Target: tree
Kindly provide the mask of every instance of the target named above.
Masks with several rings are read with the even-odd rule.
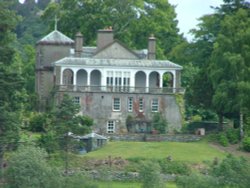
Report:
[[[80,106],[74,103],[73,103],[72,99],[68,95],[64,95],[62,100],[55,112],[55,116],[54,129],[61,148],[64,153],[65,159],[64,157],[65,165],[65,173],[68,174],[69,166],[69,152],[73,150],[72,149],[76,147],[76,140],[72,137],[72,133],[77,134],[84,134],[89,132],[93,122],[94,121],[89,118],[85,117],[86,118],[77,115]]]
[[[58,26],[60,30],[72,38],[79,30],[84,36],[84,41],[86,45],[92,45],[95,43],[97,30],[106,28],[110,26],[113,28],[116,38],[127,44],[133,48],[143,48],[147,47],[147,39],[151,34],[155,34],[158,42],[157,45],[157,57],[162,58],[168,54],[174,46],[182,40],[182,37],[178,35],[176,16],[174,9],[166,0],[148,0],[144,1],[140,0],[126,0],[122,1],[110,0],[103,1],[95,0],[90,1],[86,0],[81,0],[77,1],[73,0],[62,0],[59,4],[51,3],[47,8],[43,16],[44,20],[53,20],[56,14],[59,18]]]
[[[250,179],[250,166],[248,161],[243,158],[238,158],[231,155],[228,155],[222,162],[217,165],[213,166],[211,170],[211,175],[217,179],[219,183],[219,187],[226,187],[224,186],[235,187],[244,188],[250,186],[249,177]]]
[[[142,184],[142,188],[163,188],[165,187],[163,181],[161,177],[160,171],[160,167],[158,163],[154,163],[151,161],[145,161],[142,165],[140,171],[139,170],[140,177]]]
[[[221,29],[216,41],[214,45],[214,49],[212,54],[210,67],[210,75],[215,92],[212,100],[214,108],[218,111],[222,112],[222,114],[230,112],[238,112],[242,116],[250,106],[245,102],[249,99],[250,71],[249,69],[250,65],[250,48],[249,44],[250,38],[250,11],[239,8],[234,14],[226,16],[221,23]],[[240,130],[243,130],[242,125]]]
[[[41,16],[42,12],[45,8],[49,2],[51,0],[40,0],[37,2],[34,0],[24,0],[26,1],[22,4],[17,1],[15,1],[11,7],[11,9],[15,11],[18,16],[19,14],[22,18],[21,21],[17,24],[16,31],[17,38],[18,42],[17,44],[20,51],[22,52],[23,50],[23,45],[35,45],[36,41],[42,37],[48,29],[48,27],[46,23],[41,20]]]
[[[21,146],[17,151],[12,154],[8,162],[8,167],[6,175],[8,184],[10,187],[21,188],[25,188],[46,187],[50,188],[59,186],[61,181],[60,182],[61,177],[59,171],[57,171],[55,167],[51,167],[48,163],[46,159],[47,159],[47,153],[43,149],[37,148],[33,146]]]
[[[198,29],[192,31],[195,35],[195,39],[192,45],[195,54],[193,59],[194,63],[200,67],[200,72],[195,78],[190,88],[190,91],[187,90],[187,95],[188,103],[196,106],[213,110],[218,114],[220,124],[222,128],[224,115],[230,118],[236,113],[242,112],[240,118],[243,122],[242,113],[246,114],[249,108],[246,104],[249,99],[247,93],[249,93],[249,75],[248,71],[249,65],[249,41],[249,4],[242,0],[225,0],[223,5],[215,8],[215,13],[213,14],[204,16],[199,20],[202,22],[198,25]]]
[[[208,174],[204,175],[200,174],[192,174],[188,176],[184,176],[180,177],[177,178],[177,185],[184,188],[213,188],[219,187],[217,188],[226,187],[232,187],[245,188],[250,186],[249,180],[250,176],[250,166],[248,161],[242,158],[235,157],[231,155],[228,155],[223,161],[217,164],[214,164],[210,166],[208,170]]]
[[[21,76],[20,72],[15,66],[15,50],[12,45],[15,40],[15,37],[13,31],[18,21],[18,18],[13,11],[9,10],[10,2],[6,0],[0,1],[0,66],[0,127],[0,169],[2,169],[3,158],[4,152],[8,149],[15,147],[19,137],[20,116],[20,109],[22,108],[23,98],[22,94],[23,92],[23,80]]]
[[[152,125],[155,130],[160,131],[158,132],[163,134],[167,132],[167,128],[168,124],[166,119],[159,113],[155,113],[153,116]]]

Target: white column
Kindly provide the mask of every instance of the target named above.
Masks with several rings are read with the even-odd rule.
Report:
[[[73,86],[75,92],[77,89],[77,71],[79,70],[74,69],[73,72]]]
[[[87,86],[90,86],[90,79],[91,71],[88,70],[87,73]]]
[[[159,82],[160,80],[159,84],[159,88],[163,88],[163,74],[161,73],[159,73],[160,78]]]
[[[76,86],[77,85],[76,80],[77,82],[77,70],[73,70],[73,85]]]
[[[64,69],[62,68],[61,67],[60,74],[60,85],[63,85],[63,73]]]
[[[133,71],[134,72],[130,72],[130,85],[129,88],[130,86],[130,91],[133,92],[134,92],[135,88],[135,72]]]
[[[89,70],[87,70],[87,85],[86,90],[89,91],[91,90],[90,84],[91,76],[91,71]]]
[[[171,73],[173,74],[173,93],[176,93],[176,72]]]
[[[146,73],[146,92],[150,91],[149,90],[149,73]]]
[[[106,72],[102,70],[101,73],[101,89],[102,91],[106,91]]]

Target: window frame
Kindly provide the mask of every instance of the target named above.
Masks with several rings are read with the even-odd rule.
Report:
[[[107,128],[106,126],[107,130],[107,133],[110,134],[115,133],[115,120],[108,120],[107,123]]]
[[[145,98],[141,97],[139,99],[139,112],[143,112],[144,110],[144,99]]]
[[[81,100],[80,96],[75,96],[72,98],[72,102],[75,104],[80,105],[81,101]]]
[[[128,101],[127,106],[128,104],[127,108],[128,106],[128,112],[133,112],[133,97],[128,97]]]
[[[118,97],[114,97],[113,100],[113,106],[112,104],[113,111],[121,111],[121,99]],[[115,100],[118,99],[119,99],[119,104],[117,104]],[[116,106],[119,106],[119,108],[116,108]]]
[[[157,98],[153,98],[151,101],[151,111],[154,112],[159,112],[159,99]]]

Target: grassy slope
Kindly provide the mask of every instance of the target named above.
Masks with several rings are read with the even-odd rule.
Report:
[[[85,156],[89,157],[98,158],[107,158],[109,155],[113,157],[121,157],[125,159],[139,157],[151,159],[160,159],[165,158],[170,155],[172,156],[173,160],[180,161],[184,161],[194,163],[199,163],[203,161],[212,160],[216,157],[218,158],[222,158],[226,156],[226,153],[218,149],[211,147],[208,143],[204,141],[198,142],[183,143],[177,142],[109,142],[106,146],[99,150],[89,153]]]
[[[99,182],[98,185],[100,188],[141,188],[141,184],[140,183],[130,182]],[[169,182],[168,184],[167,182],[167,188],[176,188],[176,186],[173,182]]]

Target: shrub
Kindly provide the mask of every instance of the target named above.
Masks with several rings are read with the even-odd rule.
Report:
[[[167,174],[171,174],[186,175],[190,174],[191,170],[190,169],[185,163],[178,161],[174,161],[160,160],[159,163],[161,167],[162,172]]]
[[[226,133],[221,133],[219,136],[219,143],[223,146],[225,147],[228,146],[229,142],[225,134]]]
[[[66,183],[63,183],[62,188],[66,188],[70,187],[77,188],[98,188],[98,185],[92,182],[83,174],[79,173],[76,173],[70,176],[64,176],[64,182]]]
[[[234,187],[243,188],[250,187],[250,181],[249,183],[250,175],[250,166],[248,161],[243,158],[233,157],[235,156],[229,155],[218,165],[216,165],[212,168],[211,173],[212,176],[217,179],[220,186],[218,187]]]
[[[235,144],[239,142],[240,138],[240,134],[239,129],[236,129],[230,128],[226,130],[226,137],[227,137],[230,144]]]
[[[52,167],[47,163],[47,153],[43,149],[37,148],[33,146],[28,146],[24,147],[20,147],[15,153],[14,152],[8,162],[9,166],[7,170],[6,177],[7,177],[8,185],[11,187],[25,188],[30,187],[46,187],[50,188],[59,186],[61,178],[59,171]]]
[[[43,148],[47,150],[46,151],[50,154],[54,152],[58,149],[58,144],[55,133],[52,131],[48,131],[47,133],[43,133],[39,139],[38,141],[38,145]]]
[[[213,188],[218,187],[216,179],[214,177],[206,175],[200,175],[192,174],[189,176],[181,176],[177,177],[176,183],[178,187],[183,188]]]
[[[250,137],[245,137],[247,138],[244,138],[242,143],[243,145],[243,149],[246,151],[250,152]]]
[[[187,123],[186,130],[187,131],[191,133],[193,133],[199,128],[204,128],[206,130],[206,134],[208,132],[214,132],[218,130],[218,124],[217,122],[201,121],[199,122],[192,122],[188,124]]]
[[[140,179],[142,183],[142,188],[163,188],[164,186],[160,173],[160,167],[158,163],[155,163],[151,161],[146,161],[142,164],[139,174],[140,172]]]
[[[28,130],[35,132],[44,132],[45,130],[46,125],[48,120],[47,119],[47,115],[42,113],[38,113],[36,114],[32,117],[31,118],[29,123]]]
[[[153,117],[152,124],[154,129],[158,131],[160,132],[158,133],[164,133],[162,134],[166,133],[168,125],[167,120],[159,113],[155,113]]]

